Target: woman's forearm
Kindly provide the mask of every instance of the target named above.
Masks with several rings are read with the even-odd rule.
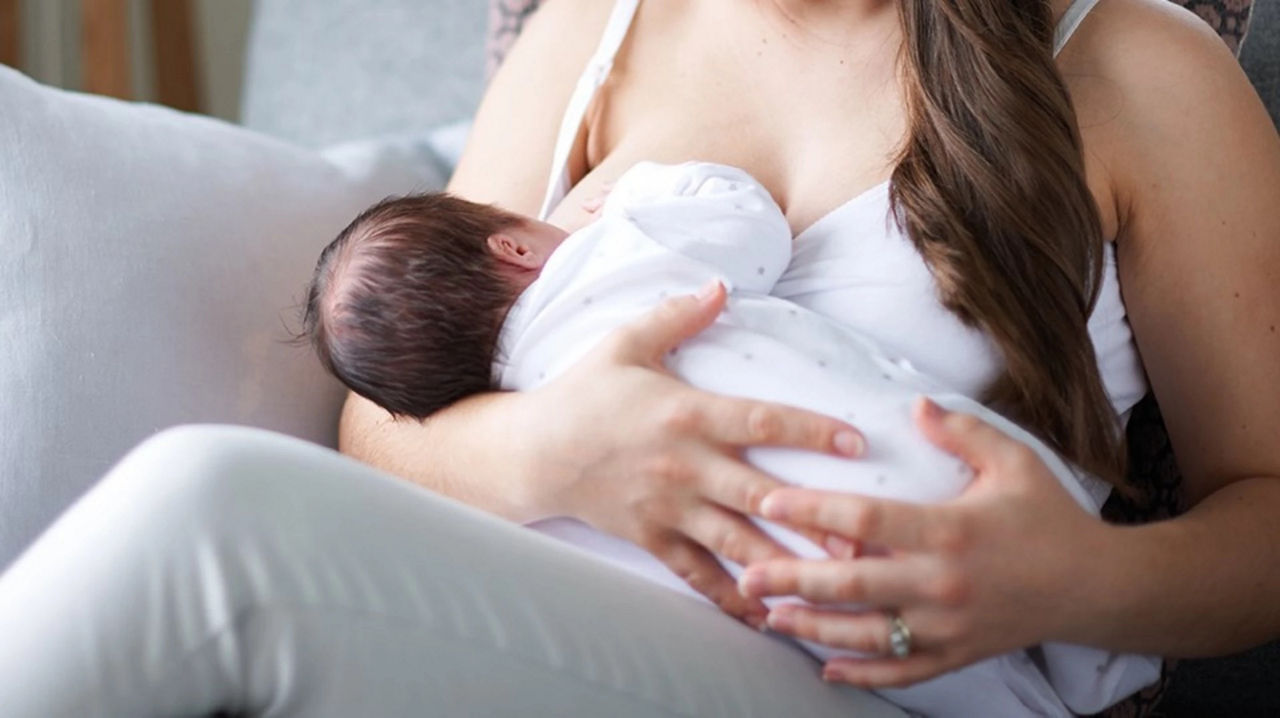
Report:
[[[518,522],[532,520],[524,500],[526,481],[520,470],[527,464],[518,457],[519,432],[513,430],[513,405],[518,395],[506,393],[491,393],[470,398],[434,415],[422,424],[411,419],[396,420],[375,404],[354,394],[349,395],[343,411],[339,429],[339,447],[342,452],[385,471],[476,507]]]
[[[1062,640],[1106,647],[1114,650],[1143,652],[1176,657],[1199,657],[1240,651],[1280,636],[1280,479],[1267,477],[1239,480],[1213,493],[1180,518],[1137,527],[1118,527],[1111,531],[1103,556],[1082,557],[1080,580],[1087,589],[1079,599],[1084,609]]]

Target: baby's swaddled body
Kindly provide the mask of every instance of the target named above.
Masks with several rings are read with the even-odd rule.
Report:
[[[780,402],[820,412],[854,423],[867,438],[866,456],[853,460],[787,449],[755,448],[745,458],[765,472],[795,485],[931,504],[956,497],[973,477],[966,464],[934,447],[915,430],[910,414],[911,401],[924,393],[946,408],[974,414],[1035,449],[1069,493],[1088,511],[1097,514],[1097,480],[1077,474],[1032,435],[977,402],[884,355],[874,343],[848,328],[769,293],[790,262],[792,237],[787,222],[767,191],[742,170],[704,162],[669,166],[641,162],[619,178],[595,222],[567,238],[546,263],[539,278],[520,296],[503,325],[493,374],[502,389],[529,390],[551,380],[614,329],[649,310],[666,296],[692,293],[716,277],[730,290],[726,308],[715,324],[671,353],[665,362],[672,371],[693,386],[721,394]],[[1062,715],[1099,710],[1158,678],[1157,659],[1047,643],[1032,650],[993,658],[907,689],[881,691],[893,701],[913,710],[961,715]],[[679,592],[698,595],[644,549],[571,519],[555,518],[530,525]],[[824,558],[826,553],[798,534],[767,522],[756,523],[800,557]],[[805,647],[820,658],[849,653],[806,642]],[[724,562],[735,576],[741,567]]]

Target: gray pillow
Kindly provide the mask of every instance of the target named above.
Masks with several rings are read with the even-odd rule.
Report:
[[[483,0],[257,0],[249,43],[242,115],[243,125],[308,146],[319,147],[342,141],[390,135],[413,135],[472,117],[483,89],[483,51],[487,9]]]
[[[288,326],[321,248],[365,205],[387,194],[440,185],[411,160],[414,148],[388,144],[343,146],[331,153],[348,163],[342,166],[317,154],[208,118],[43,87],[12,70],[0,67],[0,265],[0,564],[1,569],[48,523],[131,447],[157,430],[183,422],[229,422],[269,428],[332,446],[343,389],[324,374],[308,350],[286,344]]]

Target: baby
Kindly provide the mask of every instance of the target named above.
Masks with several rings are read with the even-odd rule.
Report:
[[[785,449],[751,448],[745,456],[754,466],[794,484],[922,503],[942,502],[959,494],[972,477],[968,466],[934,447],[914,430],[909,404],[922,393],[948,408],[976,415],[1034,449],[1084,508],[1097,514],[1096,480],[1078,476],[1035,437],[968,397],[948,391],[901,360],[892,360],[862,334],[769,293],[790,262],[792,232],[768,191],[742,170],[703,162],[671,166],[641,162],[619,177],[593,223],[571,234],[550,224],[439,193],[387,200],[359,215],[321,255],[308,295],[304,326],[325,366],[350,388],[399,416],[421,419],[463,397],[493,389],[528,390],[549,382],[609,333],[669,296],[693,292],[715,278],[731,291],[725,310],[713,325],[667,357],[668,368],[692,385],[709,391],[800,406],[852,422],[867,438],[868,452],[856,460]],[[1158,661],[1075,646],[1044,644],[1035,663],[1022,652],[994,658],[908,689],[882,692],[893,701],[917,711],[951,710],[980,694],[983,710],[1007,704],[1010,715],[1025,715],[1029,705],[1048,715],[1097,711],[1158,677]],[[641,548],[565,517],[531,525],[681,592],[693,590]],[[781,526],[758,522],[767,533],[802,557],[825,558],[823,550]],[[805,644],[819,658],[838,654],[828,646]]]

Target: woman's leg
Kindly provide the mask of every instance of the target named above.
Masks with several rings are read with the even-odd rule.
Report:
[[[0,580],[0,705],[8,718],[99,715],[118,716],[202,715],[220,710],[251,715],[352,716],[848,716],[901,715],[873,696],[823,683],[812,660],[797,649],[748,629],[700,602],[656,586],[547,538],[390,477],[317,446],[266,432],[224,427],[189,427],[166,432],[141,445],[57,522]]]

